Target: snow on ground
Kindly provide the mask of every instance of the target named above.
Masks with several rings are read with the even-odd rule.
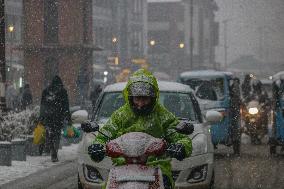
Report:
[[[27,156],[27,161],[12,161],[12,166],[0,166],[0,186],[5,183],[15,180],[19,178],[27,176],[40,170],[54,166],[59,164],[63,162],[73,160],[77,158],[78,144],[73,144],[69,146],[64,146],[59,150],[58,154],[59,162],[55,163],[52,163],[51,160],[50,156]]]

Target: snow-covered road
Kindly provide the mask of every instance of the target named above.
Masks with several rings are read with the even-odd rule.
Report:
[[[76,159],[77,157],[77,152],[78,144],[73,144],[70,146],[63,146],[63,148],[59,150],[59,162],[57,163],[52,163],[50,157],[51,156],[27,156],[27,160],[25,161],[12,161],[12,166],[0,166],[0,188],[5,183],[7,183],[22,177],[24,177],[36,172],[50,167],[55,166],[64,162]]]

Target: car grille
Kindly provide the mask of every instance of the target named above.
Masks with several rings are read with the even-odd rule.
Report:
[[[180,173],[180,171],[172,171],[172,176],[174,181],[176,181]]]

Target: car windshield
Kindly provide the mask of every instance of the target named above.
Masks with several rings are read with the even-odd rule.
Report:
[[[167,92],[162,92],[161,91],[159,100],[161,104],[165,106],[172,113],[179,118],[186,118],[196,122],[197,119],[196,115],[197,116],[192,103],[190,96],[191,95],[187,93]],[[95,117],[96,119],[99,123],[103,123],[110,117],[113,112],[119,108],[124,105],[125,102],[122,93],[116,92],[111,92],[105,94],[102,99]]]
[[[196,96],[201,99],[207,100],[218,101],[223,100],[225,95],[224,80],[224,78],[217,78],[215,79],[192,79],[184,80],[181,82],[190,86],[190,87],[196,91]]]

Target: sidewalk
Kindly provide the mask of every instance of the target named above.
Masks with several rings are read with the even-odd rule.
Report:
[[[44,170],[53,166],[57,166],[64,163],[65,162],[75,160],[77,157],[77,153],[78,145],[80,144],[73,144],[69,146],[64,146],[58,151],[59,162],[53,163],[52,164],[50,156],[27,156],[27,160],[25,161],[12,161],[12,166],[0,166],[0,189],[2,184],[4,184],[18,179],[29,175],[38,171],[44,171]]]

